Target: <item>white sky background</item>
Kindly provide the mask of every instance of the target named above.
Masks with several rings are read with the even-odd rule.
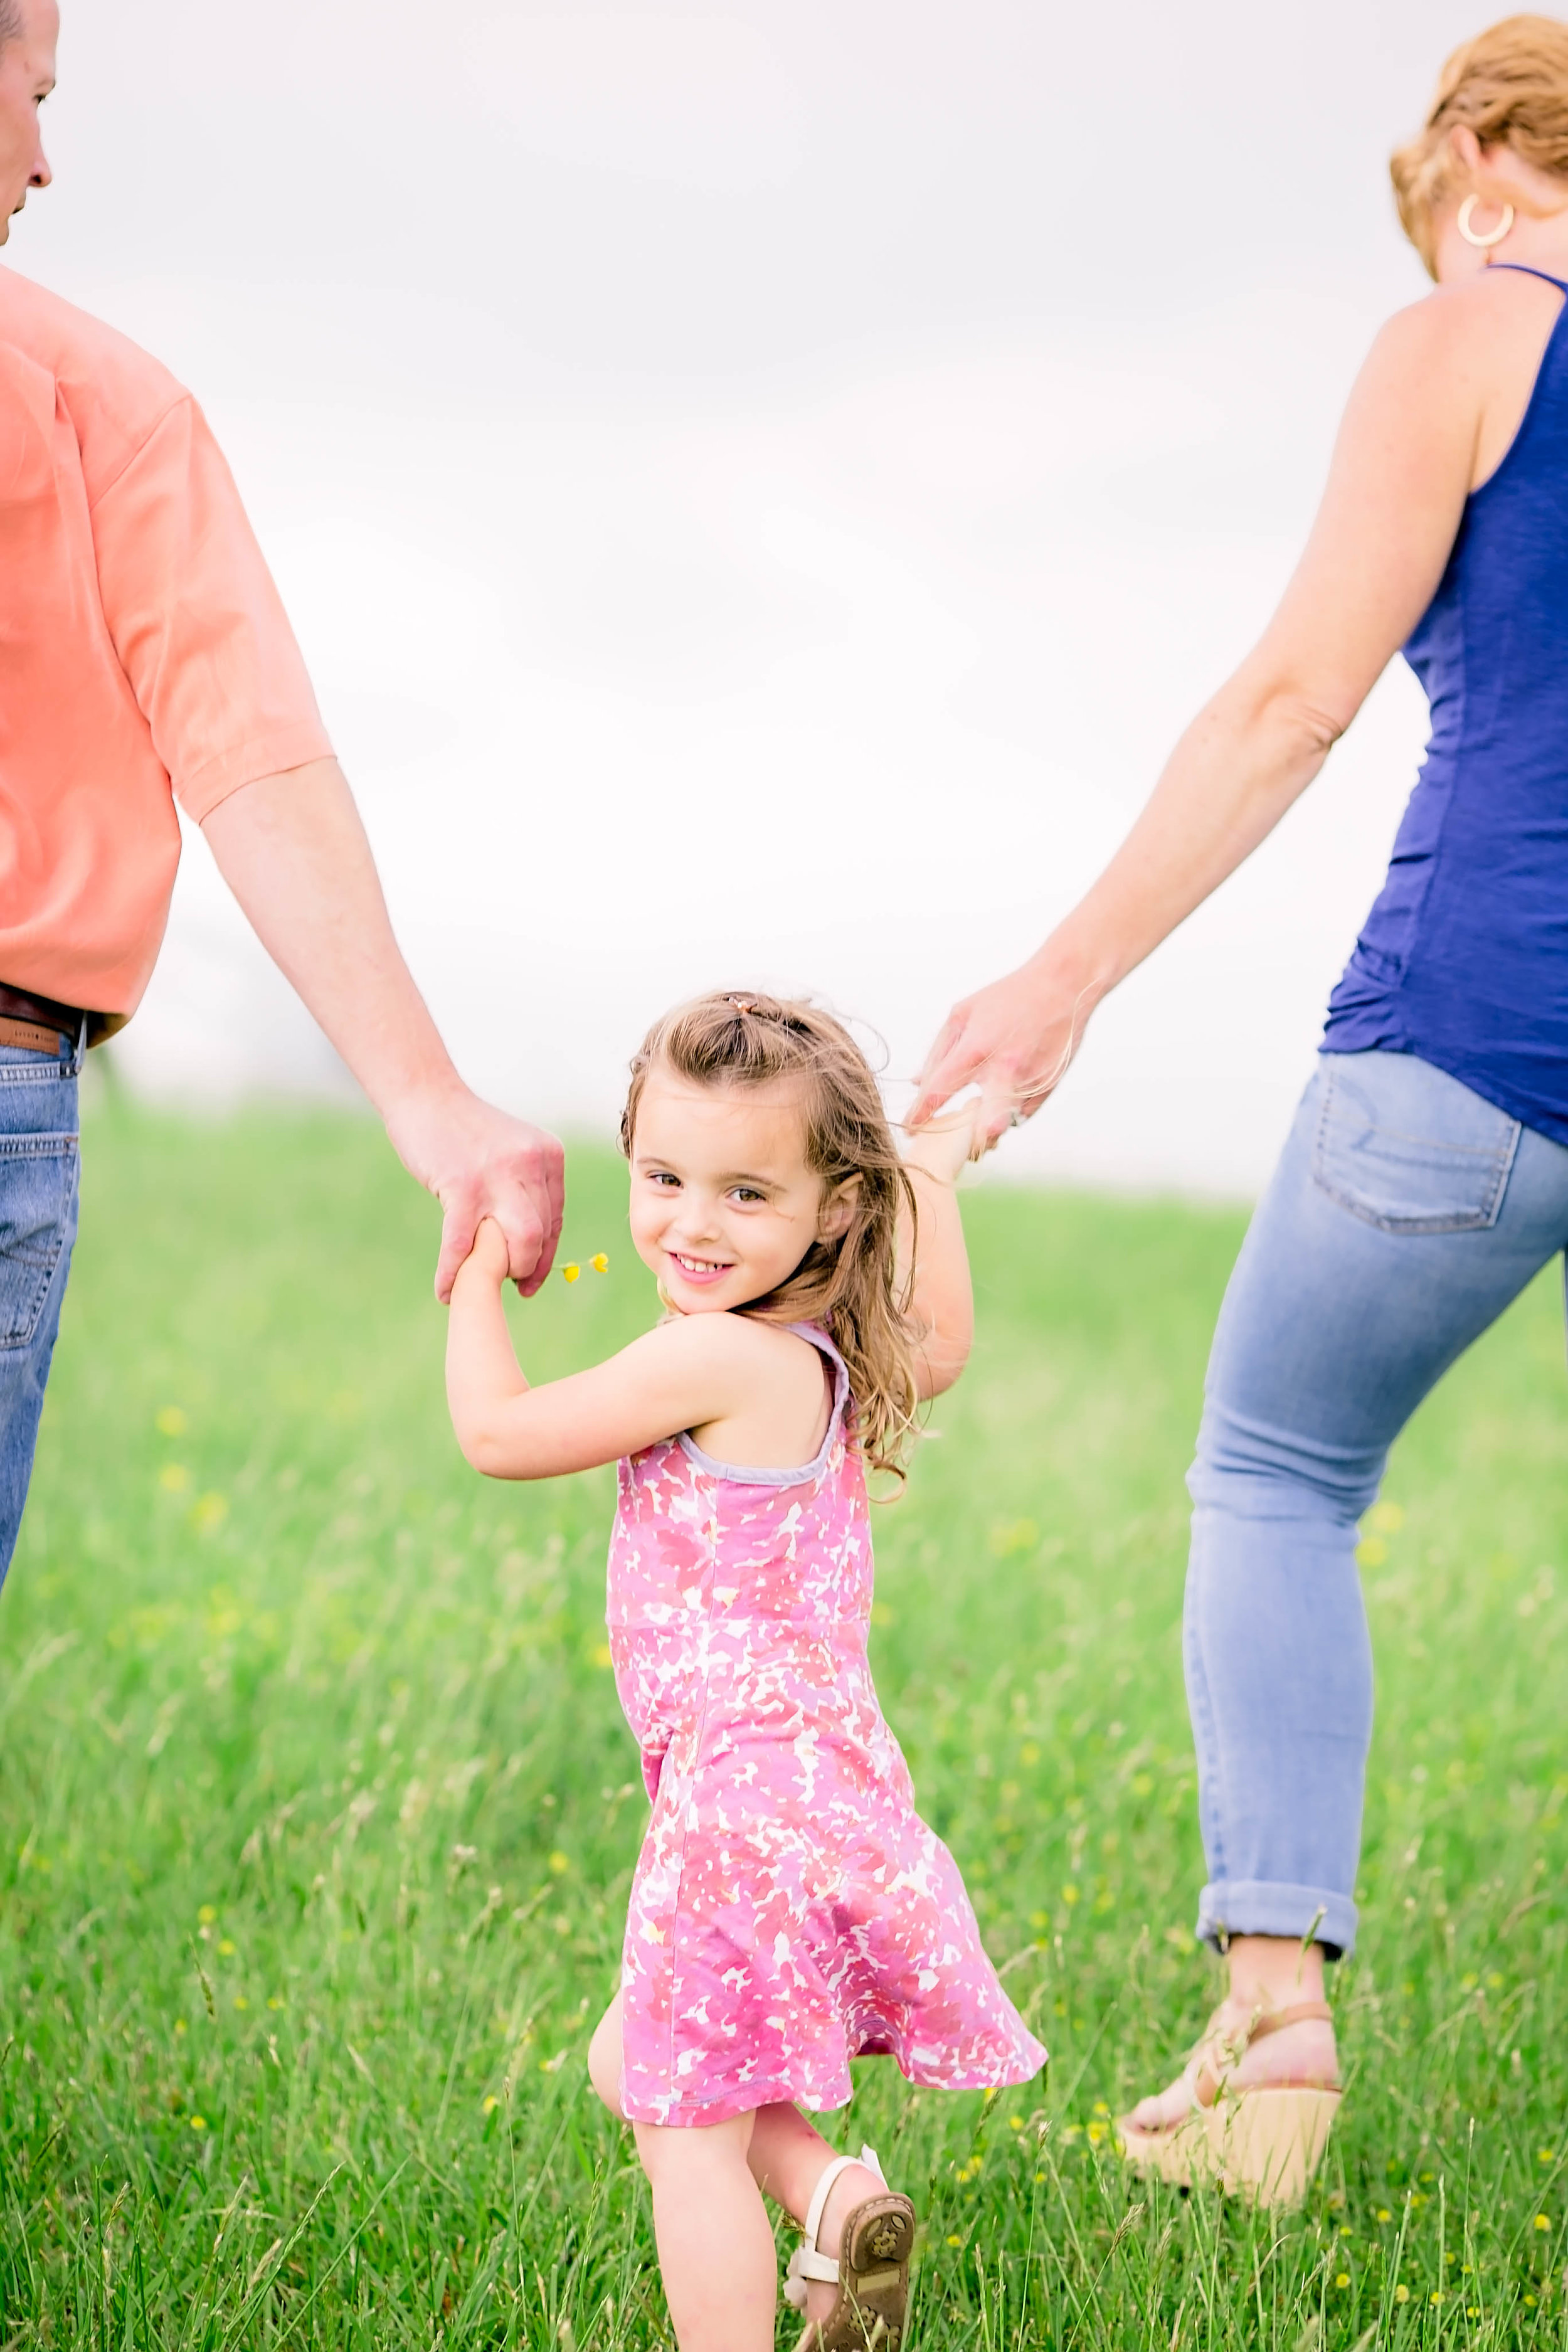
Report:
[[[399,934],[467,1075],[499,1099],[555,1123],[608,1127],[636,1037],[674,996],[709,983],[805,987],[875,1025],[908,1076],[952,998],[1019,958],[1089,879],[1142,798],[1176,732],[1262,626],[1310,517],[1343,394],[1379,319],[1426,286],[1391,212],[1385,153],[1419,121],[1447,49],[1485,20],[1472,0],[1129,0],[1109,11],[1040,0],[745,0],[607,8],[421,0],[66,0],[61,85],[47,116],[57,182],[14,226],[6,261],[130,331],[194,387],[220,434],[289,606],[379,856]],[[1424,704],[1403,669],[1391,673],[1310,798],[1247,870],[1102,1011],[1062,1093],[1005,1155],[1012,1173],[1243,1192],[1262,1181],[1308,1069],[1325,998],[1377,884],[1424,735]],[[247,935],[197,838],[186,856],[160,977],[117,1053],[136,1086],[222,1100],[239,1088],[341,1084],[325,1046]]]

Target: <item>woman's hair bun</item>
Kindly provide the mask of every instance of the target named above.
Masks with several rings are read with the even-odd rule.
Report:
[[[1521,14],[1502,20],[1455,50],[1443,68],[1433,105],[1421,132],[1395,151],[1389,165],[1401,223],[1431,273],[1435,275],[1434,215],[1454,190],[1455,175],[1449,136],[1455,127],[1468,126],[1483,147],[1505,144],[1533,167],[1568,181],[1568,23],[1543,15]]]

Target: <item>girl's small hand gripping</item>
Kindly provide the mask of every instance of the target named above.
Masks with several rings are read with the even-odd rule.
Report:
[[[942,1183],[953,1184],[964,1165],[981,1157],[987,1146],[982,1118],[984,1104],[976,1098],[903,1132],[902,1155],[907,1164],[920,1170]]]
[[[491,1217],[486,1217],[479,1223],[472,1249],[461,1270],[470,1270],[500,1284],[507,1278],[510,1266],[510,1252],[505,1234],[499,1222]]]

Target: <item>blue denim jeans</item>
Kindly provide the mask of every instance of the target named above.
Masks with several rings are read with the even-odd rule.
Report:
[[[1248,1933],[1302,1938],[1312,1928],[1331,1952],[1352,1949],[1365,1768],[1373,1716],[1373,1666],[1355,1559],[1358,1519],[1376,1496],[1392,1441],[1438,1378],[1568,1241],[1568,1152],[1415,1056],[1369,1052],[1321,1057],[1228,1285],[1211,1356],[1196,1459],[1188,1481],[1194,1506],[1184,1619],[1185,1673],[1198,1760],[1200,1817],[1208,1869],[1197,1931],[1213,1941]]]
[[[10,1565],[30,1480],[37,1434],[76,1232],[79,1200],[78,1074],[80,1063],[80,1041],[63,1036],[58,1056],[0,1045],[0,1579]]]

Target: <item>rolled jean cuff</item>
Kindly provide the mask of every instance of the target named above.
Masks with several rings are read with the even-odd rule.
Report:
[[[1348,1957],[1353,1948],[1358,1916],[1354,1903],[1346,1895],[1322,1888],[1268,1882],[1209,1883],[1201,1894],[1196,1935],[1222,1949],[1226,1938],[1252,1934],[1300,1940],[1309,1937],[1322,1944],[1329,1958]]]

